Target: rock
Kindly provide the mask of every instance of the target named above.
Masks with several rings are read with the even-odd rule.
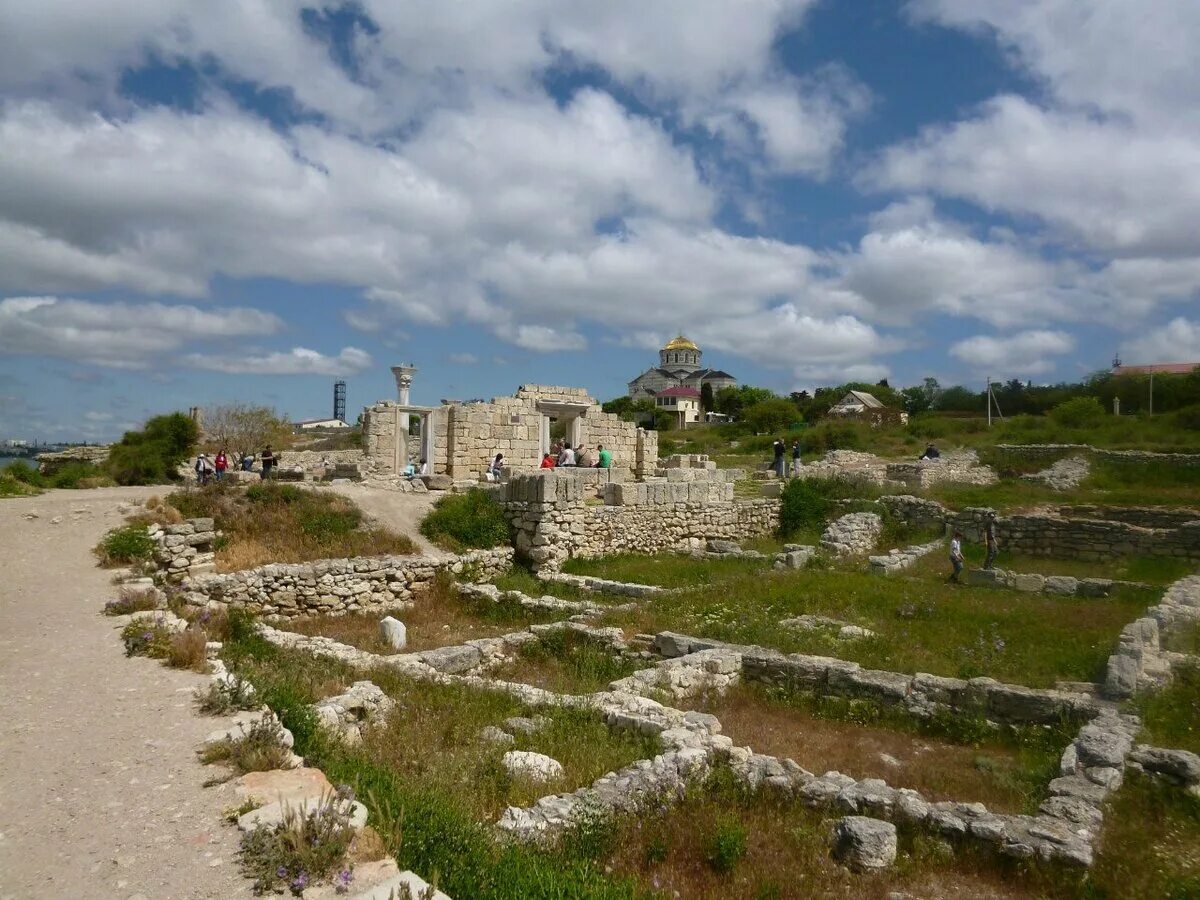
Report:
[[[1079,582],[1076,578],[1068,576],[1047,576],[1045,580],[1045,591],[1048,593],[1062,595],[1073,595],[1078,592]]]
[[[320,808],[324,802],[322,798],[308,798],[301,801],[284,803],[276,802],[248,812],[238,818],[237,825],[241,831],[247,832],[261,826],[270,827],[281,823],[289,816],[303,816]],[[342,800],[333,802],[349,805],[350,825],[357,831],[366,825],[368,815],[367,808],[357,801]]]
[[[515,744],[515,737],[511,734],[493,725],[483,727],[480,732],[480,739],[484,742],[503,746]]]
[[[709,538],[706,544],[706,549],[709,553],[732,554],[740,554],[741,549],[737,542],[728,540]]]
[[[345,888],[341,888],[335,883],[323,884],[305,889],[300,896],[305,900],[331,900],[336,897],[340,900],[351,900],[358,897],[370,897],[374,889],[392,881],[401,874],[398,866],[391,857],[369,862],[358,862],[353,866],[351,882]]]
[[[846,639],[866,638],[873,637],[875,633],[869,629],[860,626],[852,625],[845,625],[839,629],[839,637]]]
[[[550,720],[545,716],[525,717],[515,716],[505,720],[504,725],[504,729],[511,733],[518,733],[530,735],[543,728],[548,725]]]
[[[367,891],[349,895],[347,900],[398,900],[403,897],[410,897],[414,900],[424,900],[428,896],[429,900],[450,900],[449,896],[439,890],[434,892],[429,884],[411,871],[404,871],[393,878],[381,883]]]
[[[1083,767],[1123,767],[1125,756],[1131,746],[1130,737],[1125,732],[1107,728],[1094,722],[1082,727],[1075,741],[1079,765]]]
[[[263,805],[274,803],[296,803],[333,794],[333,787],[320,769],[310,768],[297,768],[289,770],[277,770],[247,773],[233,782],[234,791],[239,800],[248,801]]]
[[[49,520],[49,524],[53,525],[57,525],[63,523],[63,516],[59,515],[54,517]]]
[[[1019,591],[1036,593],[1042,591],[1045,587],[1046,581],[1045,577],[1039,574],[1027,573],[1022,573],[1013,575],[1010,583],[1012,587]]]
[[[454,484],[453,480],[450,476],[442,474],[421,476],[421,480],[427,489],[431,491],[443,491],[452,489]]]
[[[506,769],[513,777],[524,778],[537,782],[549,782],[562,777],[564,773],[561,763],[546,755],[527,751],[509,751],[504,754],[502,761]]]
[[[380,636],[384,643],[396,650],[403,650],[407,645],[406,625],[390,615],[381,620],[379,624]]]
[[[1138,745],[1130,755],[1131,761],[1138,763],[1147,771],[1167,776],[1189,786],[1200,784],[1200,755],[1184,750],[1159,748],[1144,745]]]
[[[438,671],[449,674],[459,674],[469,671],[479,665],[483,660],[482,652],[477,648],[465,645],[440,648],[418,654],[421,661]]]
[[[862,816],[849,816],[840,820],[835,828],[834,841],[834,855],[840,862],[857,871],[877,871],[891,866],[895,861],[897,853],[897,829],[892,823]]]

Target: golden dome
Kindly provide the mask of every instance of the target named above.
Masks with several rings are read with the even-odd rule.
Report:
[[[685,337],[681,334],[664,346],[663,350],[680,350],[699,351],[700,348],[693,342]]]

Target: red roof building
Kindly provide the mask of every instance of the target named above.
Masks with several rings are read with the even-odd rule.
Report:
[[[1135,365],[1120,365],[1113,368],[1112,374],[1116,376],[1129,375],[1170,374],[1186,375],[1200,369],[1200,363],[1172,363],[1170,364]]]

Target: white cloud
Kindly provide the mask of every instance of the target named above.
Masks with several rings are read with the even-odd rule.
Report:
[[[1002,379],[1018,375],[1034,375],[1052,371],[1057,363],[1053,358],[1071,352],[1075,347],[1074,339],[1063,331],[1031,330],[1003,337],[980,335],[958,342],[949,349],[951,355],[967,363],[976,371],[988,373]]]
[[[474,365],[479,362],[479,358],[474,354],[467,352],[456,352],[448,355],[448,361],[457,365]]]
[[[95,422],[99,423],[112,421],[115,417],[113,414],[94,411],[89,411],[85,413],[84,418],[90,422]]]
[[[1200,321],[1177,317],[1168,323],[1130,342],[1123,352],[1126,362],[1130,364],[1176,363],[1200,362]]]
[[[142,369],[183,347],[188,342],[268,335],[278,332],[284,324],[275,316],[258,310],[242,308],[216,308],[204,310],[191,306],[150,303],[104,303],[52,297],[16,297],[0,300],[0,351],[15,355],[42,355],[116,368]]]
[[[373,358],[363,350],[352,347],[345,347],[335,356],[328,356],[307,348],[297,347],[285,352],[214,355],[195,353],[185,355],[180,362],[185,366],[230,374],[347,376],[360,373],[374,366]]]

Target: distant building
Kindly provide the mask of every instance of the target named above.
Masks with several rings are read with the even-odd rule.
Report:
[[[656,407],[670,413],[676,417],[676,425],[681,428],[693,423],[700,421],[700,392],[695,388],[683,386],[677,386],[662,390],[653,396]]]
[[[867,409],[879,409],[884,408],[884,404],[871,394],[866,392],[851,390],[829,410],[829,415],[855,415],[860,414]]]
[[[696,344],[681,334],[664,346],[659,352],[659,366],[648,369],[628,384],[628,395],[634,399],[652,398],[671,388],[684,387],[694,389],[698,397],[704,384],[710,384],[714,392],[726,387],[737,387],[738,380],[727,372],[701,366],[702,352]]]
[[[1132,375],[1171,374],[1186,375],[1200,369],[1200,363],[1170,363],[1166,364],[1136,365],[1116,365],[1112,370],[1113,376]]]
[[[308,420],[294,423],[295,427],[303,430],[314,429],[342,429],[351,427],[349,424],[342,420],[335,418],[325,418],[327,419]]]

